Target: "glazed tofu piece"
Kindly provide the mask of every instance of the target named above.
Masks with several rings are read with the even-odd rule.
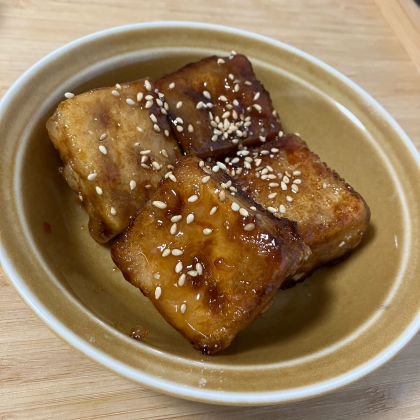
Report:
[[[174,134],[185,153],[192,152],[202,158],[210,157],[215,158],[224,156],[235,151],[241,143],[247,146],[256,146],[275,137],[281,129],[280,119],[273,107],[269,94],[255,75],[251,63],[244,55],[234,54],[224,58],[213,56],[188,65],[171,74],[163,77],[156,82],[159,91],[164,94],[169,107],[168,116],[173,126]]]
[[[127,227],[132,216],[137,213],[153,194],[161,178],[181,156],[176,140],[172,136],[163,105],[150,78],[94,90],[73,97],[60,103],[54,114],[47,123],[48,133],[64,164],[63,175],[70,186],[78,195],[89,216],[89,229],[92,236],[98,243],[103,243],[120,233]]]
[[[306,245],[310,247],[312,254],[282,286],[283,289],[293,286],[296,281],[303,280],[317,267],[343,258],[359,245],[367,229],[370,218],[370,210],[363,198],[334,171],[321,161],[319,157],[311,151],[303,140],[295,135],[286,135],[258,148],[239,151],[234,158],[228,158],[226,164],[230,174],[243,191],[277,217],[285,217],[298,223],[299,232]]]
[[[310,252],[298,235],[296,224],[286,219],[278,219],[262,209],[246,196],[236,193],[230,178],[219,169],[223,164],[211,168],[198,158],[187,156],[178,163],[174,170],[165,176],[154,195],[127,230],[122,234],[112,248],[112,257],[126,279],[141,290],[144,295],[149,298],[163,317],[198,349],[205,354],[213,354],[227,347],[238,332],[242,330],[271,305],[274,295],[286,277],[294,273]]]

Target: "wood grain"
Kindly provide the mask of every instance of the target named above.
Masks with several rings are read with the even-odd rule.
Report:
[[[46,54],[74,39],[92,32],[114,26],[142,21],[179,20],[210,22],[246,29],[289,43],[329,63],[364,88],[390,112],[420,149],[420,78],[419,71],[420,55],[419,14],[412,0],[393,1],[389,0],[333,0],[291,2],[286,0],[234,0],[227,2],[220,0],[191,2],[186,0],[125,1],[107,0],[86,2],[81,0],[0,0],[0,97],[21,73]],[[222,407],[185,401],[150,391],[119,377],[88,360],[53,335],[22,302],[4,276],[0,275],[0,420],[23,419],[201,419],[324,419],[420,419],[420,336],[416,337],[394,360],[364,379],[332,394],[299,403],[280,406],[249,408]]]

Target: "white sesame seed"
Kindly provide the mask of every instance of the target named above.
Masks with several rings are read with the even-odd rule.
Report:
[[[150,116],[149,116],[152,122],[157,123],[157,118],[154,114],[150,114]]]
[[[279,208],[280,212],[280,213],[284,214],[286,211],[286,210],[285,206],[281,204]]]
[[[63,95],[68,99],[73,98],[75,95],[74,94],[70,92],[67,92]]]
[[[240,208],[239,212],[242,216],[247,217],[249,215],[248,211],[244,208]]]
[[[177,125],[176,128],[178,132],[183,132],[183,126],[179,125]]]
[[[97,177],[97,173],[92,173],[88,175],[87,178],[89,181],[95,180]]]
[[[206,228],[204,230],[203,228],[203,233],[204,235],[208,235],[212,233],[212,229]]]
[[[186,223],[189,224],[193,222],[194,220],[194,215],[195,214],[192,213],[188,214],[188,215],[186,219]]]
[[[171,173],[168,177],[169,177],[169,180],[170,178],[173,182],[177,182],[177,178]]]
[[[115,85],[117,89],[122,89],[121,85],[119,83],[115,83],[117,84]]]
[[[162,252],[162,257],[165,257],[171,254],[171,250],[167,248]]]
[[[206,183],[210,180],[210,176],[205,176],[201,179],[202,183]]]
[[[196,109],[200,109],[203,108],[204,104],[201,100],[200,102],[197,103],[196,108]]]
[[[286,189],[287,191],[287,186],[285,182],[281,181],[281,189],[285,191]]]
[[[224,190],[222,190],[221,192],[220,190],[219,197],[218,195],[219,200],[223,202],[225,200],[226,196],[226,194]]]
[[[171,218],[171,222],[174,223],[178,222],[182,219],[182,215],[176,215]]]
[[[202,275],[203,273],[203,267],[201,263],[196,263],[196,270],[199,275]]]
[[[240,207],[236,202],[232,202],[231,209],[234,211],[239,211]]]
[[[234,75],[230,73],[228,76],[230,80],[234,80],[235,79]]]
[[[252,106],[260,113],[262,111],[262,107],[258,104],[253,104]]]
[[[141,127],[137,126],[136,129],[139,133],[144,133],[144,131]]]
[[[133,190],[135,189],[137,185],[135,180],[131,180],[129,184],[130,185],[130,189]]]
[[[271,199],[275,198],[277,194],[278,193],[272,193],[268,195],[268,198]]]
[[[101,133],[100,139],[101,141],[106,139],[108,136],[108,134],[107,133],[103,133],[102,135]]]
[[[158,171],[162,168],[162,167],[158,162],[154,161],[152,163],[153,168]]]
[[[198,195],[195,195],[195,194],[191,196],[187,199],[188,202],[193,203],[197,201],[198,199]]]
[[[225,62],[226,61],[221,58],[218,58],[217,63],[220,64],[224,64]]]
[[[120,93],[116,90],[112,90],[111,94],[116,97],[119,97],[120,95]]]
[[[181,261],[178,261],[175,267],[175,271],[176,273],[180,273],[182,271],[183,267],[183,265]]]
[[[269,187],[276,188],[274,187],[279,187],[279,184],[277,183],[271,182],[267,185],[269,185]]]
[[[274,153],[278,153],[279,151],[279,149],[277,148],[271,148],[271,152]]]
[[[302,180],[301,182],[301,179],[297,179],[293,180],[293,183],[296,184],[301,184]]]
[[[171,251],[172,255],[177,256],[179,256],[183,254],[183,251],[179,249],[175,249]]]
[[[257,209],[255,206],[251,206],[250,209],[254,211],[258,210]]]
[[[288,195],[287,194],[286,199],[288,202],[292,202],[293,200],[294,199],[290,196]]]
[[[327,186],[327,185],[324,181],[323,186],[324,190]]]
[[[173,223],[170,229],[170,233],[173,235],[175,235],[177,231],[177,223]]]
[[[150,82],[146,79],[144,83],[144,85],[146,89],[146,90],[150,91],[152,90],[152,86]]]
[[[144,186],[144,188],[149,189],[153,186],[150,184],[148,184]]]
[[[116,215],[117,213],[116,209],[113,207],[111,207],[110,211],[111,215]]]
[[[180,101],[176,104],[176,108],[178,109],[181,108],[183,104],[182,101]]]
[[[203,95],[208,99],[211,99],[211,94],[207,91],[203,91]]]
[[[157,286],[155,290],[155,298],[158,299],[160,298],[162,291],[161,287],[159,286]]]
[[[99,150],[102,154],[107,155],[107,148],[105,146],[101,145],[99,145]]]
[[[145,109],[146,107],[147,109],[151,107],[153,105],[153,101],[152,100],[148,100],[145,105]]]
[[[161,201],[153,201],[152,204],[153,205],[158,208],[163,209],[165,209],[167,206],[167,204]]]
[[[213,206],[212,209],[211,209],[209,214],[212,215],[214,215],[216,212],[218,208],[218,206]]]
[[[175,87],[175,83],[173,82],[171,82],[168,87],[169,89],[173,89]]]
[[[154,126],[153,127],[156,132],[160,132],[161,130],[158,124],[154,124]]]
[[[298,186],[296,184],[292,184],[291,188],[293,192],[297,193],[299,190]]]
[[[186,278],[186,274],[183,273],[183,275],[182,273],[178,280],[178,284],[179,286],[183,286],[185,283]]]
[[[283,178],[283,182],[287,184],[291,181],[290,180],[289,177],[285,175]]]
[[[241,150],[237,152],[237,155],[240,156],[246,156],[250,153],[249,152],[248,150]]]
[[[260,96],[260,92],[257,92],[254,96],[253,100],[255,101],[259,99]]]
[[[98,195],[102,195],[103,191],[99,186],[96,186],[95,188]]]
[[[161,99],[157,98],[156,99],[156,103],[159,107],[163,107],[164,105],[163,101]],[[165,112],[162,112],[163,113],[166,115]],[[162,111],[162,109],[160,110]]]
[[[251,231],[255,228],[255,224],[253,223],[248,223],[250,224],[246,224],[243,229],[246,231]]]
[[[185,313],[187,309],[187,305],[184,303],[183,303],[180,308],[181,313],[183,314]]]
[[[272,213],[276,213],[278,210],[277,208],[269,206],[268,208],[267,206],[267,210]]]
[[[143,96],[144,96],[142,92],[138,92],[136,98],[139,103],[143,98]]]
[[[127,98],[126,101],[127,104],[133,106],[131,105],[135,105],[135,103],[133,99],[129,98]]]
[[[149,100],[153,101],[154,97],[153,95],[146,95],[145,98],[147,101],[151,101]]]
[[[165,130],[164,133],[166,137],[169,137],[169,130]]]
[[[280,130],[278,134],[280,136],[278,137],[283,137],[284,134],[283,131]]]
[[[191,270],[187,272],[187,274],[193,277],[196,277],[198,274],[199,273],[195,270]]]

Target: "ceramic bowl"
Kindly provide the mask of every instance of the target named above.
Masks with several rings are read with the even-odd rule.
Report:
[[[191,400],[234,405],[257,405],[281,403],[320,395],[361,378],[394,356],[418,331],[420,324],[419,240],[420,234],[420,186],[419,155],[406,135],[388,113],[364,91],[334,69],[303,52],[282,43],[240,30],[202,24],[165,22],[125,26],[90,35],[60,48],[33,66],[7,92],[0,105],[0,127],[2,151],[0,155],[1,263],[11,283],[30,308],[60,337],[92,359],[115,372],[152,389]],[[288,132],[299,132],[317,154],[344,177],[366,200],[372,212],[371,224],[361,246],[345,261],[332,267],[321,268],[302,284],[277,293],[274,306],[237,337],[228,349],[213,357],[203,356],[163,320],[147,299],[124,279],[111,260],[109,246],[98,245],[88,234],[86,214],[81,210],[77,197],[58,174],[59,158],[48,137],[45,123],[67,91],[80,93],[89,89],[150,76],[156,78],[185,64],[213,54],[228,55],[233,50],[246,54],[269,92]],[[130,330],[140,323],[151,331],[145,340],[137,341],[129,337]]]

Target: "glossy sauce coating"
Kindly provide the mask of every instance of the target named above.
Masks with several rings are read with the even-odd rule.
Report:
[[[202,158],[210,157],[215,158],[226,155],[236,150],[240,144],[249,146],[258,145],[273,138],[281,129],[279,117],[274,109],[269,95],[260,81],[256,78],[250,62],[244,55],[237,54],[226,57],[209,57],[195,63],[190,64],[158,80],[155,84],[163,94],[169,106],[169,118],[173,126],[173,132],[185,153],[192,152]]]
[[[128,230],[124,233],[112,248],[112,256],[126,279],[139,288],[154,304],[165,319],[204,353],[213,354],[228,346],[238,332],[244,328],[271,305],[273,296],[284,279],[295,271],[308,252],[297,232],[296,225],[285,219],[277,219],[268,213],[250,209],[255,204],[242,194],[232,195],[225,187],[230,178],[220,173],[214,174],[209,167],[200,168],[198,158],[185,157],[175,168],[171,174],[175,180],[168,177],[162,181],[155,194],[142,210]]]
[[[47,127],[51,140],[59,152],[64,163],[62,173],[72,189],[77,192],[83,206],[89,214],[89,229],[94,239],[102,244],[119,233],[127,227],[132,216],[141,208],[154,192],[168,165],[173,165],[180,156],[180,152],[176,142],[170,133],[169,125],[152,82],[148,78],[137,81],[90,91],[63,101],[48,122]]]
[[[294,280],[301,280],[318,266],[342,258],[358,245],[367,229],[370,218],[370,210],[363,198],[334,171],[329,168],[310,150],[305,142],[296,135],[288,135],[276,139],[260,147],[241,152],[226,162],[230,174],[244,191],[265,208],[271,210],[276,217],[285,217],[298,223],[299,232],[307,245],[311,248],[312,254],[293,276],[284,283],[282,288],[287,288],[294,284]]]

